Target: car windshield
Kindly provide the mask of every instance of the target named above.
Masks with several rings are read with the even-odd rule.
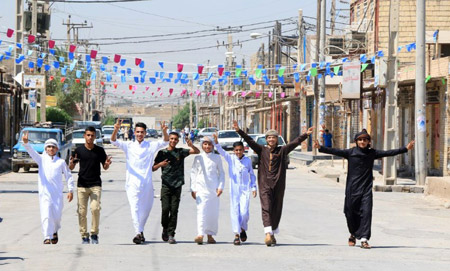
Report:
[[[112,129],[106,129],[102,132],[105,134],[109,134],[108,135],[112,134],[114,130]]]
[[[259,139],[258,137],[257,144],[263,145],[267,145],[267,142],[265,137],[260,137]],[[278,137],[278,145],[284,145],[284,143],[281,137]]]
[[[96,132],[96,139],[100,139],[101,138],[101,134],[100,130],[97,129]]]
[[[228,131],[224,132],[219,132],[218,138],[235,138],[239,137],[239,134],[237,132],[233,131]]]
[[[30,143],[38,144],[41,143],[45,143],[46,140],[52,138],[57,140],[58,141],[56,132],[44,132],[32,131],[28,131],[28,139]],[[22,134],[21,137],[22,139]]]
[[[73,138],[77,139],[84,138],[84,131],[80,131],[76,132],[73,132]]]

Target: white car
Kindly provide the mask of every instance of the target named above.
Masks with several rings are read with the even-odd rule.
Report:
[[[249,136],[258,144],[263,145],[267,145],[265,134],[250,134]],[[254,167],[255,169],[259,162],[259,158],[257,154],[250,148],[249,149],[247,154],[251,159],[253,169]],[[286,144],[283,137],[282,136],[278,136],[278,145],[281,146],[287,145]],[[289,155],[287,158],[287,166],[289,165],[290,161]]]
[[[214,127],[207,127],[209,128],[204,128],[200,130],[198,134],[198,138],[200,139],[205,136],[211,137],[212,139],[212,135],[217,132],[218,132],[218,129]]]
[[[74,151],[77,147],[85,145],[85,141],[84,137],[85,129],[80,129],[73,131],[72,147],[72,151]],[[96,144],[98,146],[103,147],[103,141],[102,134],[100,130],[101,129],[96,129],[96,139],[94,140],[94,144]]]
[[[233,148],[233,144],[238,141],[243,141],[243,140],[235,130],[222,130],[218,132],[218,141],[221,147],[225,150],[232,150]]]
[[[114,130],[115,129],[104,128],[102,132],[103,132],[103,143],[107,143],[109,144],[111,140],[111,136]]]

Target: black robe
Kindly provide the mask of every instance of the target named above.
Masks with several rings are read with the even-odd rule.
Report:
[[[323,146],[318,150],[321,152],[331,154],[342,157],[348,160],[348,169],[345,196],[344,211],[347,220],[347,224],[350,234],[354,235],[357,239],[365,238],[370,240],[371,234],[372,211],[373,203],[373,196],[372,192],[373,182],[373,168],[374,160],[388,156],[392,156],[408,152],[406,147],[394,150],[382,151],[369,148],[362,149],[358,147],[344,150],[324,147]]]

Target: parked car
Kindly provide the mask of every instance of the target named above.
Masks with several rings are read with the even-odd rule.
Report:
[[[218,132],[218,129],[214,127],[207,127],[209,128],[204,128],[199,131],[198,136],[197,134],[198,139],[200,139],[205,136],[212,137],[213,134]]]
[[[84,137],[85,129],[78,129],[73,132],[72,149],[72,153],[77,147],[85,145],[85,141]],[[100,130],[101,129],[96,129],[96,139],[94,140],[94,144],[96,144],[98,146],[103,147],[103,141],[102,134]]]
[[[40,154],[44,151],[44,144],[47,139],[52,138],[58,142],[59,147],[57,155],[68,164],[71,155],[72,137],[72,127],[62,124],[53,124],[49,122],[48,123],[28,124],[21,124],[22,128],[19,134],[15,135],[18,142],[13,148],[13,156],[11,160],[11,164],[13,172],[18,172],[22,166],[25,172],[27,172],[32,168],[37,168],[38,166],[29,155],[22,143],[22,139],[24,131],[28,132],[29,143],[34,150]]]
[[[111,136],[114,130],[115,129],[111,129],[107,128],[106,129],[102,129],[103,135],[103,143],[108,144],[112,143],[111,142]]]
[[[145,138],[146,137],[147,138],[151,137],[154,138],[158,138],[158,134],[156,130],[154,129],[147,129],[146,134]]]
[[[221,130],[223,131],[218,131],[218,141],[221,146],[224,150],[232,150],[233,148],[233,144],[237,141],[243,141],[243,140],[235,130]]]
[[[266,138],[264,134],[250,134],[249,136],[253,138],[254,141],[258,144],[263,145],[267,145],[267,143]],[[247,156],[248,155],[251,159],[253,169],[254,167],[255,169],[259,162],[259,158],[257,154],[250,148],[249,148]],[[279,146],[283,146],[286,145],[284,138],[282,136],[278,136],[278,144]],[[289,166],[290,160],[289,155],[287,158],[287,167]]]
[[[157,130],[157,133],[158,137],[162,137],[162,130]]]

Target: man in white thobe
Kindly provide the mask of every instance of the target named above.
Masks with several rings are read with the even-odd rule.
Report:
[[[216,243],[213,237],[218,231],[219,205],[219,198],[223,191],[225,176],[222,165],[222,161],[219,155],[213,153],[213,146],[212,141],[209,137],[204,137],[202,144],[203,153],[195,157],[191,171],[191,189],[192,197],[196,200],[197,206],[197,221],[198,235],[194,241],[198,244],[203,244],[203,239],[204,235],[207,235],[208,243],[212,244]]]
[[[114,126],[114,130],[111,136],[111,143],[115,146],[120,148],[126,155],[126,183],[125,187],[130,206],[133,223],[136,235],[133,239],[134,244],[141,244],[145,242],[145,238],[143,233],[145,224],[147,220],[153,204],[154,192],[152,180],[152,168],[154,161],[154,157],[158,150],[167,146],[169,142],[169,137],[167,133],[167,128],[164,123],[160,123],[163,131],[164,141],[156,141],[150,142],[144,140],[146,132],[146,125],[143,123],[137,123],[135,127],[135,141],[125,142],[116,140],[117,133],[120,128],[122,122],[119,118]]]
[[[239,245],[247,240],[247,236],[246,232],[248,228],[249,213],[250,193],[256,198],[256,177],[253,171],[251,159],[244,155],[244,146],[242,142],[235,142],[233,145],[233,150],[234,154],[231,155],[224,150],[218,142],[217,135],[214,133],[215,147],[219,153],[224,157],[228,164],[230,185],[230,203],[231,207],[230,209],[232,229],[235,235],[234,245]]]
[[[61,227],[61,221],[63,206],[63,193],[64,185],[62,181],[64,173],[69,192],[67,196],[69,203],[73,198],[73,193],[74,183],[71,172],[63,159],[59,158],[56,154],[58,150],[58,142],[54,139],[48,139],[44,145],[44,151],[41,155],[37,153],[28,142],[28,132],[24,132],[22,139],[25,148],[31,157],[38,165],[38,184],[40,211],[42,230],[44,237],[44,244],[58,244],[58,236],[57,232]]]

